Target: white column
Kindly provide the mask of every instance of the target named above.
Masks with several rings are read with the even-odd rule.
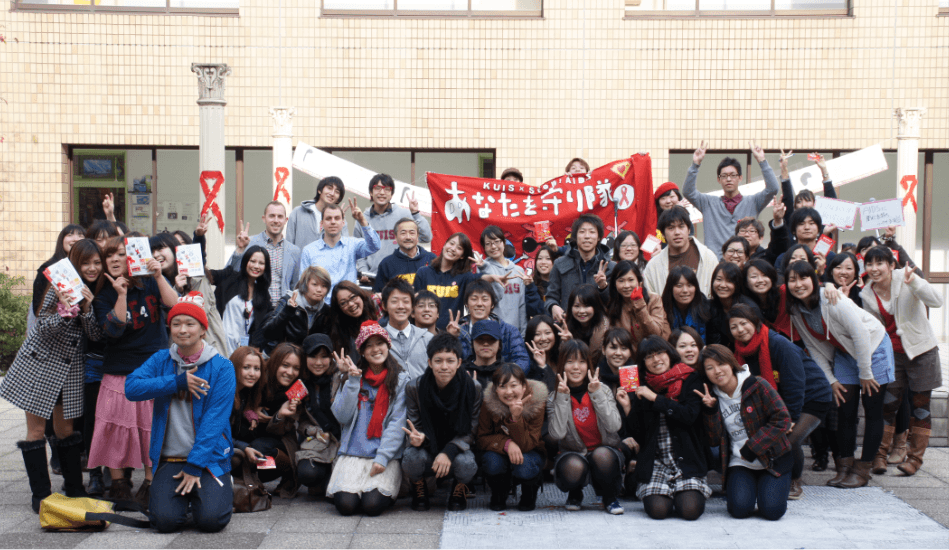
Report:
[[[292,159],[293,155],[292,142],[292,119],[295,114],[295,107],[271,107],[269,111],[273,120],[273,200],[279,201],[284,204],[288,216],[292,209]]]
[[[893,113],[899,120],[896,196],[902,200],[909,194],[913,196],[904,202],[903,212],[905,225],[897,230],[896,237],[898,243],[903,246],[915,262],[916,246],[916,230],[918,189],[912,180],[919,178],[918,169],[918,154],[921,118],[926,112],[926,108],[896,108]]]
[[[225,165],[224,120],[224,108],[227,102],[224,98],[225,80],[231,73],[231,69],[225,64],[208,64],[192,63],[191,70],[197,75],[199,90],[198,102],[200,117],[198,190],[203,212],[209,212],[214,216],[207,233],[207,260],[210,268],[223,268],[225,259],[224,218],[226,184],[224,183]]]

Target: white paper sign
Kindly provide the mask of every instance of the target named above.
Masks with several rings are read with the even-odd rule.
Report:
[[[81,292],[84,285],[78,273],[67,257],[49,266],[44,272],[45,277],[65,296],[70,306],[78,304],[83,298]]]
[[[181,245],[176,248],[175,254],[179,273],[183,273],[189,277],[204,276],[204,268],[203,264],[200,244],[192,244],[190,245]]]
[[[376,172],[364,168],[342,158],[325,152],[299,141],[294,153],[292,166],[306,173],[315,178],[320,179],[330,176],[340,177],[345,183],[347,190],[365,198],[370,198],[368,194],[368,186],[369,182]],[[413,195],[418,202],[420,212],[427,216],[431,216],[432,205],[430,192],[427,188],[419,187],[395,180],[395,189],[391,199],[393,203],[409,209],[409,198]]]
[[[148,238],[144,237],[125,237],[127,260],[130,276],[139,276],[150,275],[151,273],[146,266],[147,261],[152,259]]]
[[[861,231],[866,231],[885,228],[892,225],[897,226],[904,226],[904,221],[902,204],[900,199],[895,198],[875,202],[863,203],[860,207]]]
[[[815,202],[815,208],[820,215],[824,225],[831,224],[835,225],[840,229],[853,230],[859,205],[853,202],[827,198],[817,195]]]

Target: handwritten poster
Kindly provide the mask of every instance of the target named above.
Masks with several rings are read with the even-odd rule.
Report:
[[[873,202],[863,203],[860,207],[861,230],[866,231],[885,228],[892,225],[897,226],[904,226],[903,210],[901,200],[896,198]]]
[[[816,196],[815,208],[821,216],[823,224],[834,224],[840,229],[852,230],[855,226],[855,222],[859,207],[857,203],[841,200],[828,198],[821,196]]]

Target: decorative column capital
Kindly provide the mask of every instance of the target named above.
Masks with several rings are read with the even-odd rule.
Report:
[[[197,102],[200,105],[226,105],[226,101],[224,97],[225,83],[226,77],[230,75],[232,71],[227,64],[219,63],[192,63],[190,70],[198,76],[199,98]]]
[[[920,131],[921,119],[928,109],[922,107],[916,108],[898,108],[894,109],[894,115],[899,119],[899,130],[897,139],[920,139]]]
[[[292,137],[292,119],[295,114],[295,107],[271,107],[269,111],[273,121],[273,137]]]

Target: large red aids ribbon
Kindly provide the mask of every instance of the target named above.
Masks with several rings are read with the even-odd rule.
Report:
[[[289,175],[289,170],[285,167],[278,167],[275,171],[274,176],[278,184],[274,194],[273,200],[277,201],[282,194],[288,204],[290,203],[291,199],[289,192],[284,185]]]
[[[914,175],[907,175],[902,178],[900,185],[906,192],[901,205],[905,208],[907,204],[911,202],[914,210],[914,213],[918,211],[918,207],[915,195],[916,188],[918,184],[918,178]]]
[[[217,220],[218,229],[223,233],[224,229],[224,217],[217,202],[217,197],[224,183],[224,177],[221,171],[202,171],[199,179],[201,187],[205,200],[204,205],[201,211],[201,217],[205,216],[209,210],[213,213]],[[208,181],[214,181],[213,187],[208,185]]]

